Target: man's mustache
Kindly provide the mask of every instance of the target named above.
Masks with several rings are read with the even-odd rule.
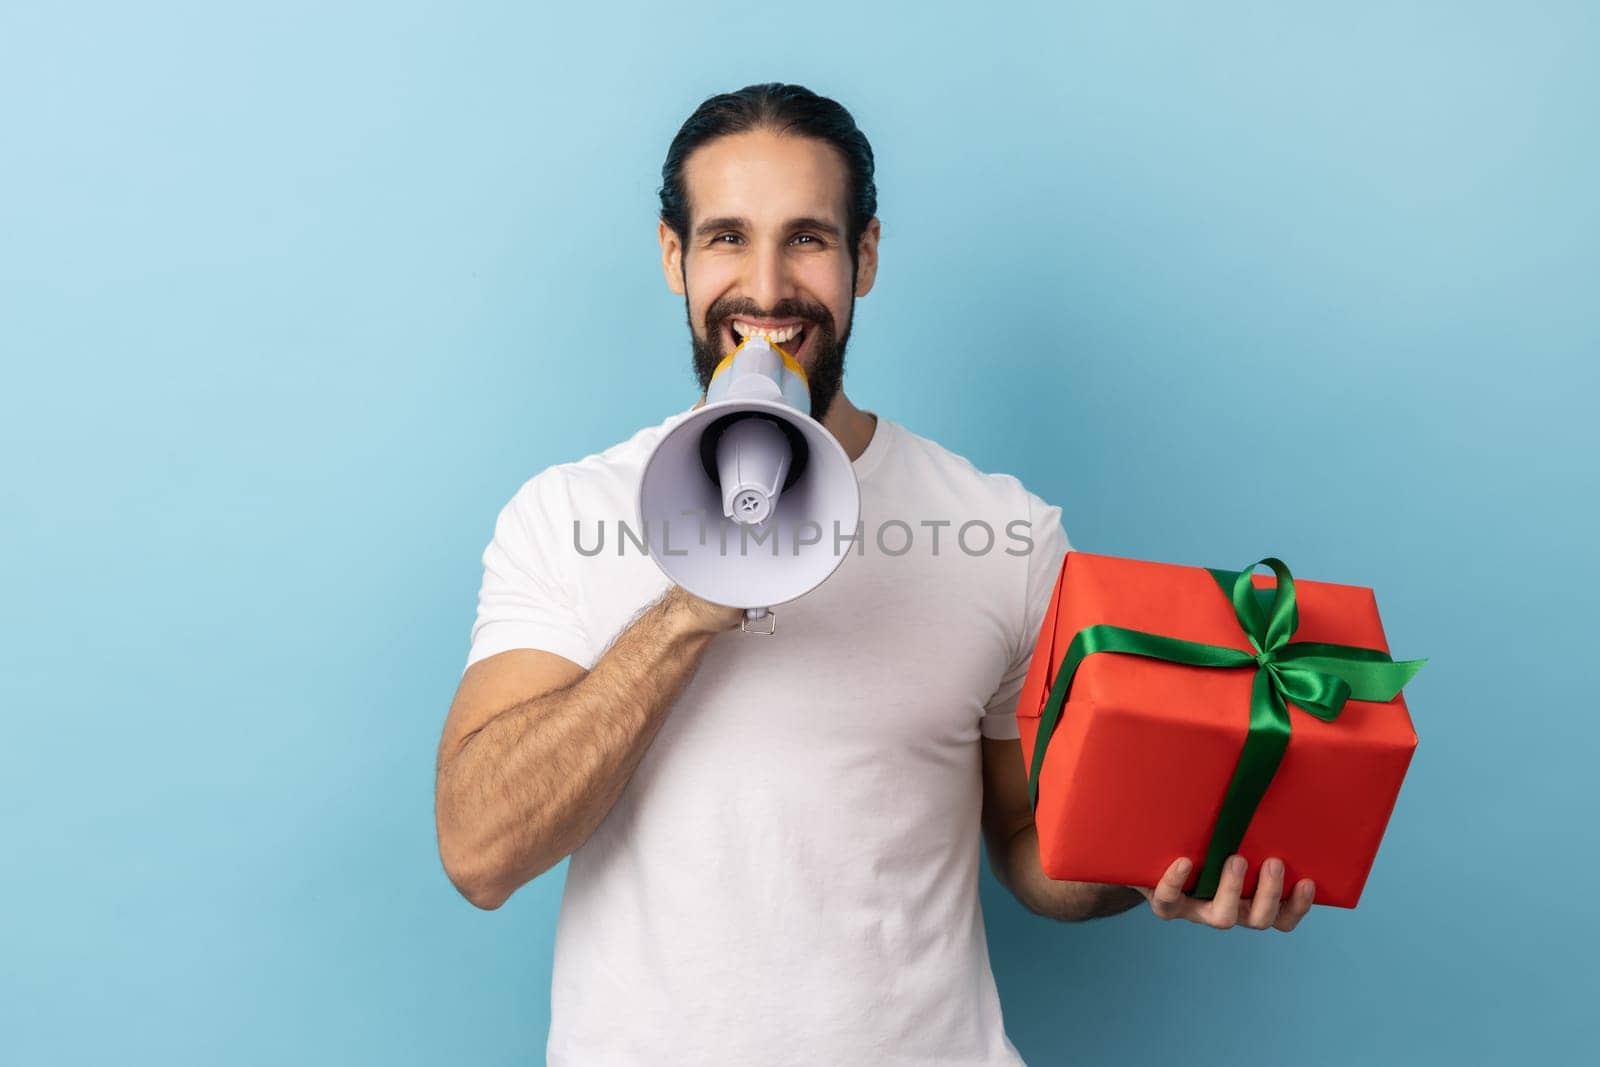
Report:
[[[825,306],[790,301],[780,303],[770,310],[763,310],[751,303],[732,303],[712,306],[707,313],[705,325],[708,337],[718,324],[734,317],[745,317],[757,319],[781,319],[800,318],[831,331],[833,327],[833,318]]]

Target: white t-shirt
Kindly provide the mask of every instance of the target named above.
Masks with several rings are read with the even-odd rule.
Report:
[[[992,474],[884,417],[853,467],[862,491],[862,535],[823,585],[777,609],[777,635],[718,634],[611,811],[570,859],[555,942],[548,1062],[554,1067],[628,1065],[1014,1065],[1022,1062],[1004,1031],[978,897],[981,837],[981,737],[1016,739],[1015,704],[1068,541],[1059,514],[1010,475]],[[501,513],[490,545],[468,663],[513,648],[544,649],[591,669],[618,633],[670,583],[617,523],[638,531],[635,491],[654,443],[690,412],[685,410],[596,455],[548,468],[525,484]]]

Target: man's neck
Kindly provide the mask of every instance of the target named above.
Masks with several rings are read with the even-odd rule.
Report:
[[[823,422],[823,426],[830,431],[839,442],[852,462],[858,459],[869,445],[876,431],[878,418],[875,414],[857,409],[841,389],[835,397]]]
[[[822,424],[838,441],[852,462],[859,458],[869,445],[876,431],[878,417],[873,413],[863,411],[855,407],[841,388],[831,404]],[[703,393],[693,408],[699,408],[706,403]]]

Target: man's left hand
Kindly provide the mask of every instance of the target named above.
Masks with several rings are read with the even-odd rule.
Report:
[[[1158,885],[1153,888],[1135,887],[1149,902],[1153,911],[1164,920],[1180,918],[1224,930],[1239,925],[1258,930],[1272,928],[1285,932],[1292,931],[1309,910],[1313,902],[1314,886],[1310,879],[1301,879],[1288,899],[1281,899],[1285,869],[1281,860],[1272,857],[1263,863],[1253,898],[1240,899],[1247,865],[1242,856],[1234,855],[1225,863],[1213,899],[1203,900],[1186,896],[1182,889],[1192,867],[1188,859],[1179,859],[1171,865]]]

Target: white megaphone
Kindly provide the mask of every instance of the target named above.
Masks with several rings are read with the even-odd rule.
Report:
[[[804,371],[792,357],[759,335],[751,335],[721,362],[712,376],[704,403],[664,436],[647,460],[639,486],[638,511],[650,555],[670,580],[706,601],[745,609],[744,631],[763,634],[776,632],[771,606],[797,598],[822,583],[843,560],[838,544],[855,536],[860,510],[859,488],[848,455],[830,432],[810,416],[810,393]],[[770,620],[766,629],[751,628],[751,621]]]

